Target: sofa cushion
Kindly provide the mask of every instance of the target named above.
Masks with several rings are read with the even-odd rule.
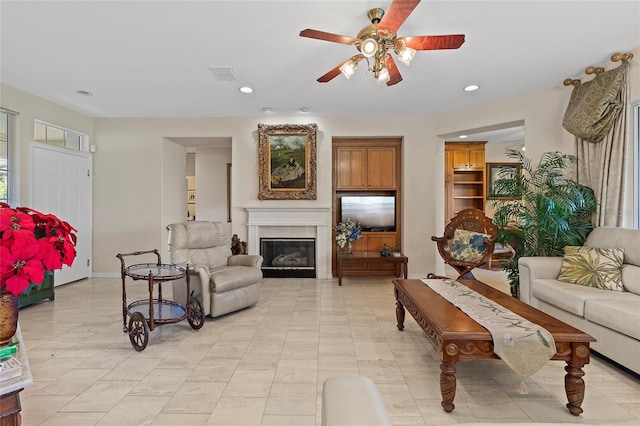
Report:
[[[258,268],[242,266],[223,266],[223,267],[210,268],[211,283],[210,281],[210,290],[213,292],[220,293],[247,286],[259,282],[262,278],[262,271]]]
[[[608,300],[626,300],[629,296],[629,292],[615,292],[599,289],[593,287],[581,286],[552,279],[535,279],[532,291],[533,296],[540,300],[546,302],[573,314],[584,317],[584,305],[587,300],[606,298]]]
[[[635,229],[615,227],[596,227],[589,235],[583,246],[604,248],[611,247],[621,248],[625,250],[624,257],[624,263],[633,265],[640,266],[640,250],[637,249],[640,247],[640,229]]]
[[[640,295],[640,266],[633,265],[629,264],[624,264],[622,270],[622,280],[625,291]]]
[[[450,249],[451,257],[456,260],[474,263],[478,262],[483,257],[486,246],[485,240],[490,239],[490,235],[459,229],[455,229],[452,244]]]
[[[624,291],[621,274],[624,254],[624,250],[620,248],[600,248],[576,246],[566,246],[562,266],[558,280],[602,289],[618,291]]]
[[[585,301],[585,318],[588,320],[624,334],[630,337],[640,340],[640,327],[637,326],[640,324],[640,296],[627,293],[628,300],[593,299]]]

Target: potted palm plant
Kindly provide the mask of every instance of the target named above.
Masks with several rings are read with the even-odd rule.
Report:
[[[565,175],[566,169],[576,161],[575,156],[554,152],[547,152],[542,155],[537,167],[533,167],[530,160],[519,150],[508,149],[505,155],[521,164],[521,173],[511,173],[499,174],[492,184],[488,195],[489,205],[495,209],[493,220],[499,231],[497,243],[512,245],[517,255],[503,265],[510,283],[510,290],[513,297],[519,297],[519,281],[518,258],[527,256],[563,256],[565,246],[581,246],[593,227],[591,216],[596,211],[597,203],[592,189],[578,183]],[[507,199],[494,194],[513,194],[513,198]]]

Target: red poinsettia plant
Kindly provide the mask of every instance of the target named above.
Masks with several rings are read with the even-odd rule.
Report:
[[[76,230],[66,222],[51,214],[45,214],[26,207],[11,208],[7,203],[0,203],[0,291],[6,290],[17,296],[29,287],[30,283],[40,285],[44,279],[45,271],[61,269],[63,265],[71,266],[76,256],[75,246],[77,239],[75,234]]]

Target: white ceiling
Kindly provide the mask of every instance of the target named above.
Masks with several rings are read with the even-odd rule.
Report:
[[[397,63],[404,80],[393,87],[380,86],[360,67],[350,81],[341,76],[326,84],[317,83],[315,79],[356,53],[355,47],[299,37],[299,31],[308,28],[352,36],[369,23],[365,12],[374,7],[386,8],[391,0],[373,1],[76,1],[1,1],[1,82],[94,117],[226,117],[263,115],[262,107],[271,107],[278,116],[300,115],[299,107],[308,107],[311,115],[431,115],[561,86],[564,78],[582,76],[586,66],[608,64],[612,53],[640,47],[640,1],[422,1],[398,31],[398,36],[465,33],[466,41],[459,50],[419,51],[410,67]],[[220,83],[209,70],[213,66],[232,67],[241,81]],[[480,90],[468,94],[461,89],[472,82],[480,85]],[[246,96],[237,90],[242,85],[250,85],[256,92]],[[77,89],[94,93],[89,97],[76,94]]]

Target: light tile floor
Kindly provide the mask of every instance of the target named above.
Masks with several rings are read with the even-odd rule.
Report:
[[[92,278],[57,288],[55,302],[45,302],[20,310],[20,322],[35,382],[21,393],[24,426],[37,425],[320,425],[322,383],[330,376],[350,373],[368,376],[377,384],[394,425],[441,425],[468,422],[538,422],[587,423],[640,420],[640,380],[595,357],[585,368],[587,392],[581,417],[570,416],[565,406],[563,362],[551,362],[526,382],[531,393],[522,396],[515,391],[518,380],[501,361],[468,361],[457,364],[458,390],[453,413],[445,413],[440,406],[439,363],[429,340],[409,315],[404,333],[397,330],[392,285],[388,277],[370,278],[345,278],[341,288],[335,280],[295,279],[264,279],[259,305],[214,320],[209,317],[201,330],[193,331],[186,321],[159,327],[152,331],[147,349],[136,353],[122,329],[120,279]],[[127,289],[129,302],[146,297],[145,285],[131,282]]]

